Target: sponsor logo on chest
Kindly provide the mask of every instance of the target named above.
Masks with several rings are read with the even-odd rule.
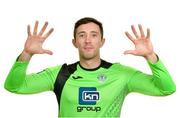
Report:
[[[79,98],[78,100],[79,106],[77,106],[77,112],[82,112],[84,110],[89,111],[93,111],[97,112],[101,110],[101,107],[97,106],[96,105],[97,101],[101,100],[100,99],[100,93],[101,92],[97,91],[96,87],[80,87],[79,90]]]

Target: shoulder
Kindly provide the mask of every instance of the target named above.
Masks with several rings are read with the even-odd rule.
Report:
[[[46,70],[50,71],[54,71],[61,70],[59,69],[63,66],[61,65],[54,65],[56,66],[52,66],[45,69]]]
[[[121,72],[126,73],[128,74],[133,73],[137,71],[136,69],[129,66],[124,65],[120,63],[113,63],[111,67],[112,70]]]
[[[63,65],[54,65],[56,66],[52,66],[45,69],[44,70],[47,74],[52,75],[54,77],[56,77],[60,70],[62,66]]]

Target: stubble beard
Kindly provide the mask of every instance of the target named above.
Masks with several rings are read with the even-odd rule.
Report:
[[[85,53],[87,54],[80,54],[80,58],[84,60],[91,60],[97,58],[99,55],[98,51],[97,53],[93,52],[89,53],[91,54]]]

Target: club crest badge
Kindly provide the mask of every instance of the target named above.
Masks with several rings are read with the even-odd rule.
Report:
[[[96,78],[100,81],[98,82],[103,82],[107,79],[106,75],[102,74],[101,74]]]

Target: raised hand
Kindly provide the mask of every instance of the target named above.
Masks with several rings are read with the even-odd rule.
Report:
[[[137,56],[142,56],[149,60],[153,61],[151,62],[156,62],[157,60],[156,54],[154,52],[152,44],[150,40],[150,29],[147,29],[147,35],[145,36],[143,29],[141,24],[138,25],[138,26],[140,33],[141,34],[138,34],[134,26],[135,25],[131,25],[132,32],[134,33],[134,37],[127,32],[125,32],[126,36],[134,43],[135,47],[135,49],[133,50],[127,50],[123,53],[126,54],[131,54]]]
[[[51,33],[52,33],[54,29],[52,27],[45,35],[44,33],[48,24],[48,22],[45,22],[45,23],[43,27],[39,33],[37,33],[38,27],[38,21],[36,21],[34,28],[33,34],[32,32],[31,34],[30,25],[28,25],[27,29],[28,37],[25,43],[24,49],[18,59],[18,61],[30,61],[31,57],[35,54],[46,54],[44,53],[52,55],[52,51],[48,50],[42,48],[42,46],[44,42]]]
[[[23,52],[24,51],[29,54],[31,55],[36,54],[46,54],[44,53],[52,55],[52,51],[48,50],[42,48],[42,46],[44,42],[53,31],[55,29],[51,28],[47,33],[44,34],[45,31],[48,24],[48,22],[45,22],[45,23],[40,32],[38,33],[37,34],[38,26],[38,21],[36,21],[34,28],[34,30],[32,34],[31,32],[30,25],[28,25],[27,29],[28,37],[25,44],[24,48]]]

